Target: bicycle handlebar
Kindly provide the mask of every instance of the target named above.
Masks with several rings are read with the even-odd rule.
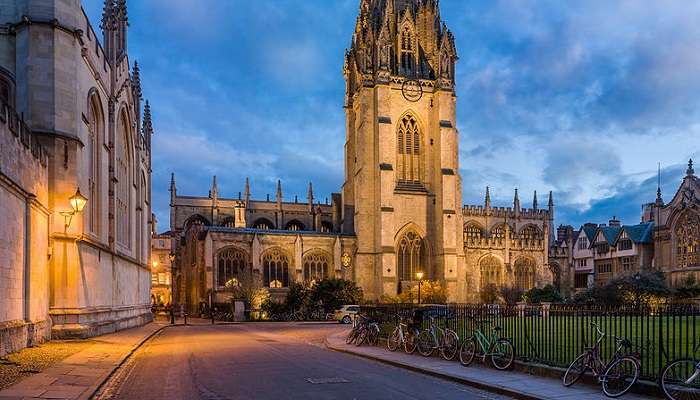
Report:
[[[590,323],[590,324],[596,331],[598,335],[598,337],[596,341],[596,346],[598,346],[603,340],[606,335],[603,331],[601,331],[597,324],[593,322]]]

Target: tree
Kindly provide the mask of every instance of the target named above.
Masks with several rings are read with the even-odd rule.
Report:
[[[226,289],[231,292],[231,299],[234,300],[238,299],[244,301],[250,309],[259,309],[264,301],[269,298],[269,293],[263,286],[259,274],[255,273],[250,269],[244,268],[238,275],[238,279],[233,279],[226,283]]]
[[[665,278],[662,272],[646,272],[633,275],[628,275],[616,278],[603,285],[597,285],[590,288],[585,291],[574,296],[573,303],[580,303],[593,304],[603,306],[608,306],[631,305],[635,307],[640,307],[647,306],[660,301],[665,301],[672,293],[666,282]]]
[[[359,304],[363,298],[363,293],[361,288],[357,286],[355,282],[341,279],[324,279],[316,282],[310,289],[308,299],[310,304],[322,304],[325,312],[331,312],[346,304]]]
[[[499,290],[497,285],[493,283],[489,283],[484,286],[481,290],[480,295],[480,299],[482,303],[487,304],[493,304],[499,302]]]
[[[534,304],[538,304],[542,302],[559,302],[563,301],[563,298],[559,292],[557,288],[550,284],[549,284],[542,288],[533,288],[527,291],[523,295],[523,299],[528,303]]]
[[[673,295],[674,300],[681,300],[679,301],[694,299],[700,296],[700,285],[697,281],[694,274],[690,273],[686,278],[681,284],[674,288]]]
[[[515,286],[502,286],[499,290],[501,296],[504,302],[508,305],[514,305],[522,300],[523,294],[523,290]]]
[[[439,281],[423,280],[420,284],[420,299],[421,303],[443,304],[447,302],[447,289],[441,285]],[[408,303],[417,302],[419,289],[418,284],[411,286],[410,290],[403,291],[398,297],[400,303]]]
[[[300,283],[293,282],[289,287],[289,290],[286,296],[285,304],[287,311],[297,311],[302,309],[306,309],[308,306],[310,295],[310,289],[306,286]]]

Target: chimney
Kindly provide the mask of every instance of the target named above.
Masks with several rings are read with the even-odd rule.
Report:
[[[610,220],[609,221],[609,226],[612,227],[620,227],[621,225],[620,219],[619,221],[616,217],[617,216],[612,216],[614,217]]]

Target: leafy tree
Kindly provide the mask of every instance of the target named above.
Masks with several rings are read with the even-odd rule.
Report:
[[[259,273],[254,273],[252,270],[244,269],[239,273],[237,281],[233,279],[226,283],[226,289],[230,291],[232,300],[242,300],[252,309],[259,309],[263,302],[269,298],[269,293],[263,286]]]
[[[286,296],[285,304],[287,311],[295,311],[307,308],[310,300],[311,289],[304,285],[303,284],[294,282],[289,286],[289,290]]]
[[[674,300],[687,300],[694,299],[700,296],[700,285],[697,281],[694,274],[689,274],[683,282],[679,285],[674,288],[673,296]]]
[[[442,304],[447,302],[447,289],[441,285],[439,281],[423,280],[420,285],[420,299],[421,303],[438,304]],[[398,302],[405,303],[418,302],[418,293],[419,289],[418,284],[411,286],[410,290],[403,291],[398,297]]]
[[[596,285],[574,296],[573,302],[578,303],[584,303],[605,306],[630,305],[637,307],[647,306],[656,302],[663,301],[670,297],[672,293],[666,282],[665,278],[662,272],[653,272],[649,273],[643,273],[618,277],[603,285]]]
[[[480,293],[480,299],[482,303],[487,304],[493,304],[499,302],[499,289],[497,285],[493,283],[489,283],[483,287]]]
[[[501,296],[504,302],[508,305],[514,305],[522,300],[523,294],[523,290],[515,286],[502,286],[499,290]]]
[[[363,293],[361,288],[357,286],[355,282],[341,279],[324,279],[315,283],[309,290],[309,296],[308,298],[309,304],[322,304],[324,308],[325,312],[331,312],[339,308],[345,304],[357,304],[361,302],[363,298]]]
[[[559,302],[563,301],[563,298],[559,292],[557,288],[550,284],[549,284],[542,288],[533,288],[527,291],[523,294],[523,298],[527,303],[538,304],[542,302]]]

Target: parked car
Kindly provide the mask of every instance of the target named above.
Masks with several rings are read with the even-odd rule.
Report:
[[[360,309],[360,305],[343,305],[340,309],[336,310],[334,315],[334,319],[344,324],[350,324],[357,314],[359,313]]]

